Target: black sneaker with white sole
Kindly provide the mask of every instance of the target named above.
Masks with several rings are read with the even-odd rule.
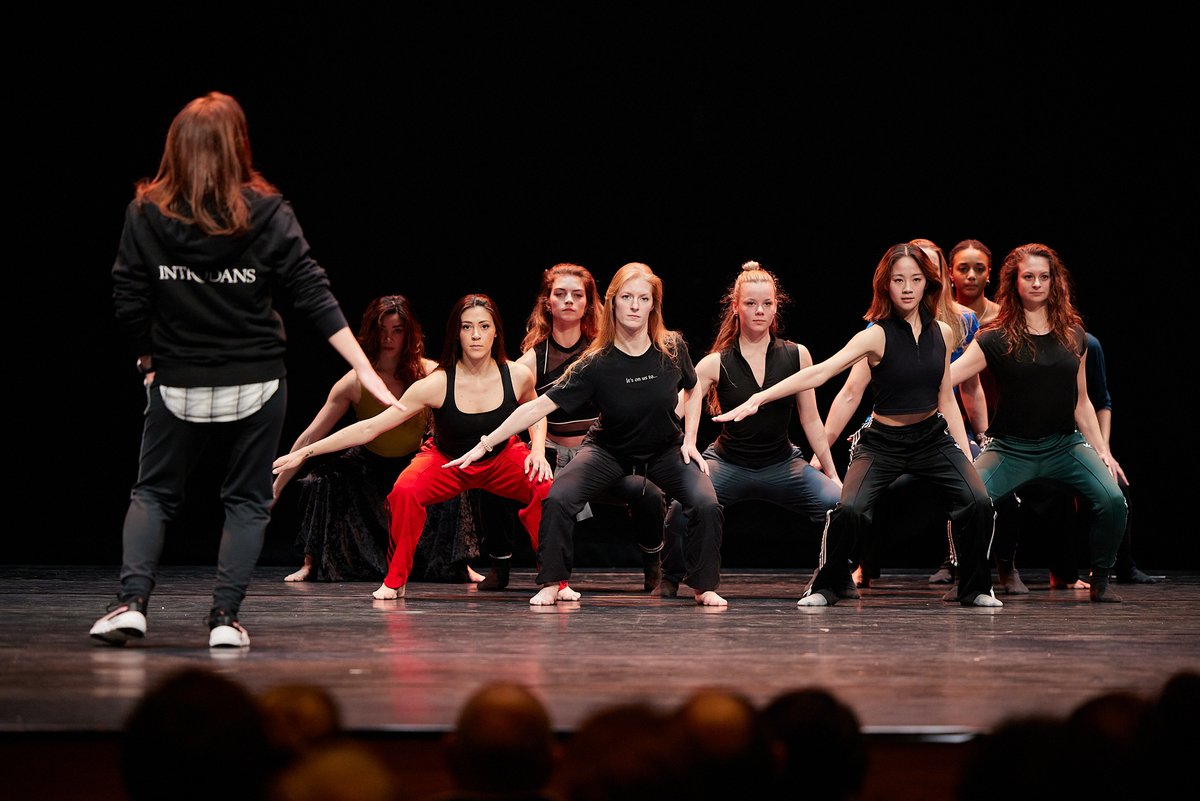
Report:
[[[147,602],[143,596],[126,600],[119,600],[109,606],[107,614],[96,621],[89,632],[91,637],[99,642],[115,645],[122,645],[130,639],[144,638],[147,628],[146,612]]]
[[[214,648],[223,647],[230,647],[235,648],[248,647],[250,643],[248,632],[236,619],[236,615],[218,607],[213,607],[208,617],[208,624],[210,629],[209,646]]]

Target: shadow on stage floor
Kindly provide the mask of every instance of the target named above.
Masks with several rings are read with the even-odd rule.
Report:
[[[544,702],[563,738],[601,706],[636,700],[670,708],[701,687],[733,688],[760,705],[786,690],[813,685],[828,689],[854,708],[872,740],[872,774],[892,760],[889,797],[896,798],[896,771],[915,773],[922,798],[947,797],[952,777],[921,778],[923,769],[954,763],[957,747],[1009,717],[1033,713],[1063,714],[1098,693],[1119,690],[1154,695],[1171,674],[1200,665],[1195,619],[1200,606],[1200,574],[1171,574],[1154,586],[1118,586],[1124,605],[1091,605],[1085,591],[1049,589],[1045,573],[1023,573],[1032,591],[993,611],[947,603],[921,572],[885,574],[857,601],[812,611],[795,606],[805,577],[799,572],[727,571],[721,589],[731,606],[716,611],[695,606],[689,597],[659,598],[640,593],[641,570],[579,570],[572,581],[583,601],[544,608],[529,607],[533,572],[515,570],[509,591],[481,594],[470,585],[413,583],[402,601],[375,602],[370,584],[284,584],[283,569],[259,567],[240,617],[253,638],[248,650],[209,652],[205,626],[213,568],[165,567],[151,602],[148,637],[123,648],[93,647],[86,632],[116,590],[116,568],[51,566],[0,567],[4,614],[0,619],[1,767],[21,787],[22,777],[44,798],[53,798],[56,781],[67,791],[76,768],[53,775],[40,762],[49,753],[59,765],[109,765],[115,783],[117,735],[124,717],[148,687],[179,667],[206,665],[257,692],[285,683],[313,683],[330,690],[340,705],[346,728],[381,750],[403,749],[412,787],[440,789],[440,742],[465,698],[485,680],[504,679],[527,683]]]

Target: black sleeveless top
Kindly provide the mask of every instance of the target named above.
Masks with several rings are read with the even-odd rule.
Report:
[[[539,395],[544,394],[589,345],[591,341],[582,336],[571,348],[563,348],[550,336],[533,347],[536,364],[536,390]],[[547,416],[548,435],[556,439],[586,435],[599,416],[599,411],[590,400],[572,413],[568,413],[560,407]]]
[[[923,413],[937,409],[939,390],[945,370],[946,346],[940,327],[932,315],[921,305],[919,312],[922,328],[919,338],[914,340],[912,326],[901,318],[893,316],[876,322],[885,332],[886,342],[883,358],[871,371],[871,385],[874,397],[874,413],[890,415]]]
[[[479,413],[464,413],[457,408],[454,398],[456,367],[455,363],[446,370],[446,395],[441,408],[432,410],[434,421],[434,445],[441,453],[454,457],[465,453],[480,443],[480,438],[498,427],[519,405],[513,388],[510,369],[507,364],[498,364],[503,390],[503,398],[501,404],[493,410]],[[493,451],[484,455],[478,462],[488,461],[507,447],[506,442],[494,444]]]
[[[793,446],[788,437],[788,430],[795,405],[795,395],[789,395],[760,407],[757,413],[738,422],[726,422],[712,446],[721,459],[742,467],[757,469],[784,461],[791,455]],[[721,410],[731,409],[746,401],[751,394],[776,384],[800,370],[799,349],[795,343],[773,337],[766,350],[764,382],[759,388],[751,367],[743,356],[737,343],[720,353],[720,376],[716,388]]]

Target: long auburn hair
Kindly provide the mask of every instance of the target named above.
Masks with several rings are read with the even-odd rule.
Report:
[[[920,304],[932,315],[937,318],[938,305],[943,287],[942,280],[936,267],[925,252],[919,246],[909,243],[894,245],[886,251],[877,266],[873,278],[873,301],[863,319],[870,321],[879,321],[892,316],[893,308],[888,288],[893,267],[901,258],[908,256],[915,260],[925,277],[926,287]]]
[[[381,334],[384,318],[392,314],[398,314],[404,330],[404,337],[400,350],[400,355],[394,375],[406,388],[424,376],[424,342],[422,329],[407,299],[402,295],[388,295],[376,298],[369,303],[363,315],[357,338],[372,365],[377,367],[381,348]]]
[[[653,346],[674,362],[678,362],[678,344],[681,339],[680,334],[667,328],[663,321],[662,303],[663,291],[661,279],[645,264],[633,262],[622,266],[613,277],[606,291],[604,301],[604,312],[601,316],[599,328],[591,343],[574,363],[560,377],[559,382],[565,382],[573,372],[613,346],[616,328],[614,299],[624,284],[635,279],[644,279],[651,285],[652,306],[647,323],[648,332]]]
[[[967,324],[963,317],[953,296],[953,291],[944,291],[952,285],[948,262],[940,247],[930,240],[923,238],[917,238],[909,241],[923,250],[932,251],[936,257],[936,265],[944,290],[940,293],[936,315],[937,319],[949,325],[955,336],[953,351],[965,344],[968,332]]]
[[[542,276],[541,286],[533,308],[526,323],[526,333],[519,349],[524,352],[546,340],[550,336],[553,326],[553,321],[549,306],[549,300],[555,280],[564,276],[573,276],[579,278],[583,284],[587,307],[580,321],[582,335],[589,340],[594,339],[600,326],[602,311],[595,279],[585,267],[571,263],[559,263],[545,270]]]
[[[770,328],[770,335],[775,338],[783,328],[779,314],[782,308],[792,300],[781,288],[774,274],[760,265],[758,261],[747,261],[742,264],[739,273],[722,298],[722,317],[717,334],[710,349],[710,353],[719,353],[732,346],[740,336],[740,318],[738,311],[742,289],[746,283],[765,283],[770,285],[775,296],[776,310]],[[718,414],[720,410],[715,383],[710,389],[706,398],[708,408],[712,414]]]
[[[262,195],[279,194],[277,190],[253,167],[247,123],[242,107],[233,97],[219,92],[211,92],[190,102],[175,116],[168,131],[162,159],[155,178],[138,181],[135,198],[139,204],[152,203],[166,216],[196,225],[208,235],[231,235],[247,231],[250,221],[250,206],[242,192],[245,188]]]
[[[1082,326],[1082,319],[1072,303],[1070,277],[1059,256],[1052,248],[1040,243],[1029,243],[1013,249],[1006,257],[1001,268],[999,282],[995,298],[1000,307],[999,314],[987,327],[1000,329],[1007,340],[1008,352],[1018,358],[1025,353],[1033,354],[1032,340],[1028,331],[1024,309],[1019,295],[1018,279],[1022,264],[1029,256],[1042,256],[1048,260],[1051,279],[1047,302],[1047,317],[1053,334],[1069,350],[1078,354],[1081,345],[1073,335],[1074,326]]]
[[[469,309],[477,307],[483,308],[491,314],[495,335],[490,356],[499,365],[504,365],[508,361],[505,350],[503,324],[495,303],[488,295],[476,293],[463,296],[454,303],[448,317],[439,368],[445,370],[455,365],[462,355],[460,332],[463,314]]]

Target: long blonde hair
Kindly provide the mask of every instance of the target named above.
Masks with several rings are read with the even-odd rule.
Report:
[[[936,318],[950,326],[955,338],[953,351],[965,346],[968,333],[967,325],[950,288],[952,284],[948,261],[939,246],[928,239],[918,238],[910,240],[910,244],[915,245],[923,250],[932,251],[936,257],[935,264],[942,282],[943,290],[940,294],[935,313]]]
[[[651,286],[652,306],[647,323],[647,330],[653,346],[674,362],[678,362],[678,344],[682,338],[680,334],[667,328],[663,321],[662,299],[663,295],[662,281],[646,264],[633,262],[622,266],[615,274],[606,291],[604,301],[604,312],[601,316],[597,334],[590,344],[558,381],[563,382],[576,370],[613,346],[616,329],[614,298],[625,284],[634,279],[645,279]]]

